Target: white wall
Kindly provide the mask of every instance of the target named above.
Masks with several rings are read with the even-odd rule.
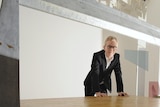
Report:
[[[146,50],[149,51],[149,60],[148,58],[149,61],[148,66],[149,64],[148,70],[145,75],[145,90],[146,88],[145,92],[145,96],[149,96],[149,82],[152,81],[158,81],[159,79],[159,62],[160,64],[159,59],[159,54],[160,56],[159,50],[159,46],[154,45],[147,43],[146,46]]]
[[[160,13],[159,15],[160,11],[160,8],[159,3],[160,5],[160,0],[150,0],[149,3],[147,10],[147,22],[151,24],[160,28],[160,23],[159,18],[160,20]],[[153,60],[151,61],[156,60],[152,63],[151,64],[153,69],[149,70],[153,72],[147,74],[150,74],[146,76],[148,77],[146,78],[150,78],[150,75],[154,75],[152,74],[156,75],[154,76],[153,77],[157,76],[155,77],[157,78],[151,78],[152,82],[153,81],[159,81],[159,86],[160,84],[160,47],[156,46],[152,47],[154,46],[150,46],[149,49],[153,51],[150,52],[153,52],[151,56],[150,60]],[[157,79],[158,76],[158,80]],[[151,47],[153,48],[150,48]],[[147,95],[147,92],[146,93]],[[160,95],[160,92],[159,93]]]
[[[66,19],[49,14],[29,8],[24,7],[20,6],[20,39],[20,98],[23,99],[48,98],[67,97],[84,96],[84,91],[83,82],[86,76],[89,71],[93,52],[100,50],[102,47],[102,29],[98,28],[77,22]]]
[[[160,23],[159,18],[160,20],[160,13],[159,15],[160,11],[160,8],[159,3],[160,5],[160,0],[149,0],[149,3],[147,9],[147,22],[151,24],[160,28]]]

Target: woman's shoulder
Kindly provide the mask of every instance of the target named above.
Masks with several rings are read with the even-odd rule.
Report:
[[[104,50],[100,50],[100,51],[94,53],[95,55],[104,54],[106,52]]]
[[[114,57],[118,57],[119,59],[120,55],[119,53],[115,53],[114,56]]]

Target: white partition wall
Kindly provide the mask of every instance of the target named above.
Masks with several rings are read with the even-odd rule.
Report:
[[[102,33],[101,35],[102,29],[98,28],[77,22],[66,19],[59,17],[46,13],[29,8],[24,7],[20,5],[20,95],[21,99],[49,98],[63,97],[67,97],[84,96],[84,91],[83,82],[86,76],[89,71],[93,52],[100,50],[102,47]]]

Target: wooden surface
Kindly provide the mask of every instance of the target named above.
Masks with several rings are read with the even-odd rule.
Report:
[[[84,97],[66,98],[61,98],[45,99],[41,99],[25,100],[21,100],[21,102],[20,107],[160,107],[160,99],[158,98],[152,98],[136,96],[123,97],[117,96],[109,96],[107,97]]]

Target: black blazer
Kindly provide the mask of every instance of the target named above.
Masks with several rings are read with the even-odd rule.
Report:
[[[103,80],[104,82],[104,84],[107,89],[111,92],[112,91],[111,86],[112,88],[111,83],[111,75],[112,71],[114,71],[116,79],[117,87],[117,92],[123,92],[123,85],[121,69],[120,65],[120,61],[119,59],[120,55],[117,53],[115,53],[114,58],[109,67],[106,70],[106,63],[105,52],[106,51],[102,50],[101,51],[94,53],[91,66],[91,70],[90,71],[85,79],[84,84],[85,87],[89,88],[92,93],[99,92],[100,90],[100,84]]]

